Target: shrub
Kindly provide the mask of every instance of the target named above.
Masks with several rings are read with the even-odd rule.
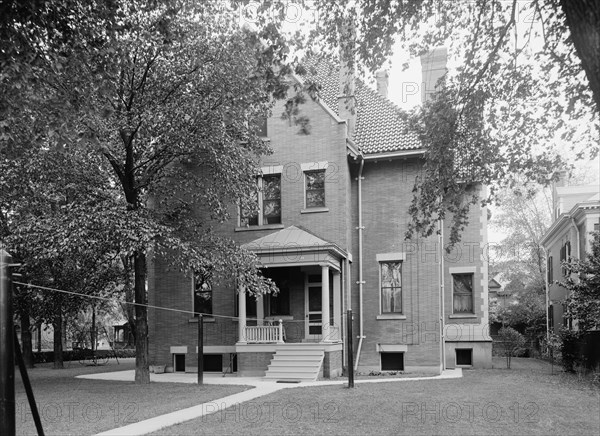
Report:
[[[504,327],[499,330],[499,337],[502,342],[503,348],[503,353],[506,358],[507,368],[510,369],[511,362],[511,358],[524,350],[526,342],[524,336],[514,329],[510,327]]]

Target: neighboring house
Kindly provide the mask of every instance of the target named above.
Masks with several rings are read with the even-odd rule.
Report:
[[[548,330],[557,332],[561,327],[572,327],[572,322],[563,316],[565,310],[564,303],[567,296],[567,290],[555,283],[564,279],[566,271],[560,264],[564,261],[573,258],[583,259],[591,250],[591,232],[600,230],[600,185],[567,186],[566,171],[561,171],[553,189],[554,222],[540,241],[546,252],[547,276],[547,290]]]
[[[263,159],[258,202],[259,215],[238,214],[238,221],[216,226],[220,234],[231,237],[258,255],[265,275],[273,279],[280,289],[279,294],[250,299],[243,288],[238,290],[234,277],[205,278],[188,276],[168,269],[166,259],[156,258],[149,264],[149,304],[213,314],[204,320],[204,368],[208,371],[236,370],[239,375],[263,375],[277,379],[313,379],[318,375],[336,377],[349,364],[345,345],[346,309],[353,309],[354,363],[359,371],[415,371],[439,374],[444,365],[449,368],[458,366],[491,367],[491,341],[489,337],[487,265],[480,253],[487,242],[487,209],[474,206],[458,247],[451,254],[444,253],[437,236],[404,241],[415,180],[423,164],[424,151],[415,133],[408,129],[398,108],[387,99],[387,73],[377,74],[379,93],[325,63],[319,63],[314,77],[322,86],[319,101],[308,100],[299,110],[310,122],[310,134],[300,134],[298,126],[281,118],[284,102],[279,102],[267,122],[266,137],[274,152]],[[188,315],[149,309],[150,360],[156,364],[166,364],[169,371],[196,371],[197,362],[197,318]],[[446,49],[422,58],[424,83],[430,90],[445,71]]]

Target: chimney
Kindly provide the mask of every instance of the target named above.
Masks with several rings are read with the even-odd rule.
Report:
[[[355,75],[356,63],[354,54],[355,50],[356,31],[353,23],[347,21],[341,26],[340,45],[340,70],[339,83],[338,106],[338,113],[341,119],[347,120],[347,137],[352,138],[354,134],[356,119],[355,80]]]
[[[388,94],[389,76],[389,74],[387,70],[381,70],[376,72],[377,90],[379,94],[385,98],[387,98]]]
[[[422,86],[421,91],[422,103],[425,103],[437,89],[438,80],[446,74],[447,70],[447,47],[437,47],[420,57],[422,69]]]
[[[561,213],[566,212],[563,210],[561,210],[562,206],[562,202],[558,195],[557,188],[560,187],[568,186],[568,171],[564,169],[555,172],[554,174],[557,178],[552,185],[552,195],[554,215],[554,219],[558,219]]]

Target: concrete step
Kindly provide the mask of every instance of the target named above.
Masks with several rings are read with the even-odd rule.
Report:
[[[278,350],[277,349],[276,354],[282,356],[323,356],[324,352],[321,350],[300,350],[302,349],[295,350],[291,350],[285,349],[287,350]]]
[[[321,356],[317,356],[309,355],[311,356],[299,355],[275,355],[274,359],[278,361],[319,361],[323,357]]]
[[[300,370],[305,371],[303,370],[311,371],[316,368],[320,368],[321,362],[316,362],[308,364],[304,364],[291,362],[278,362],[272,361],[268,368],[275,370],[291,370],[297,368]]]
[[[324,351],[315,349],[303,349],[299,347],[291,350],[289,348],[277,350],[273,357],[265,375],[265,379],[283,381],[294,381],[298,380],[307,381],[312,381],[316,380],[320,372],[324,356]]]

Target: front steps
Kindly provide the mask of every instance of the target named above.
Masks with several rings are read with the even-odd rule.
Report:
[[[315,381],[320,373],[324,357],[324,351],[321,349],[303,346],[296,348],[287,348],[277,349],[265,374],[265,379],[275,381]]]

